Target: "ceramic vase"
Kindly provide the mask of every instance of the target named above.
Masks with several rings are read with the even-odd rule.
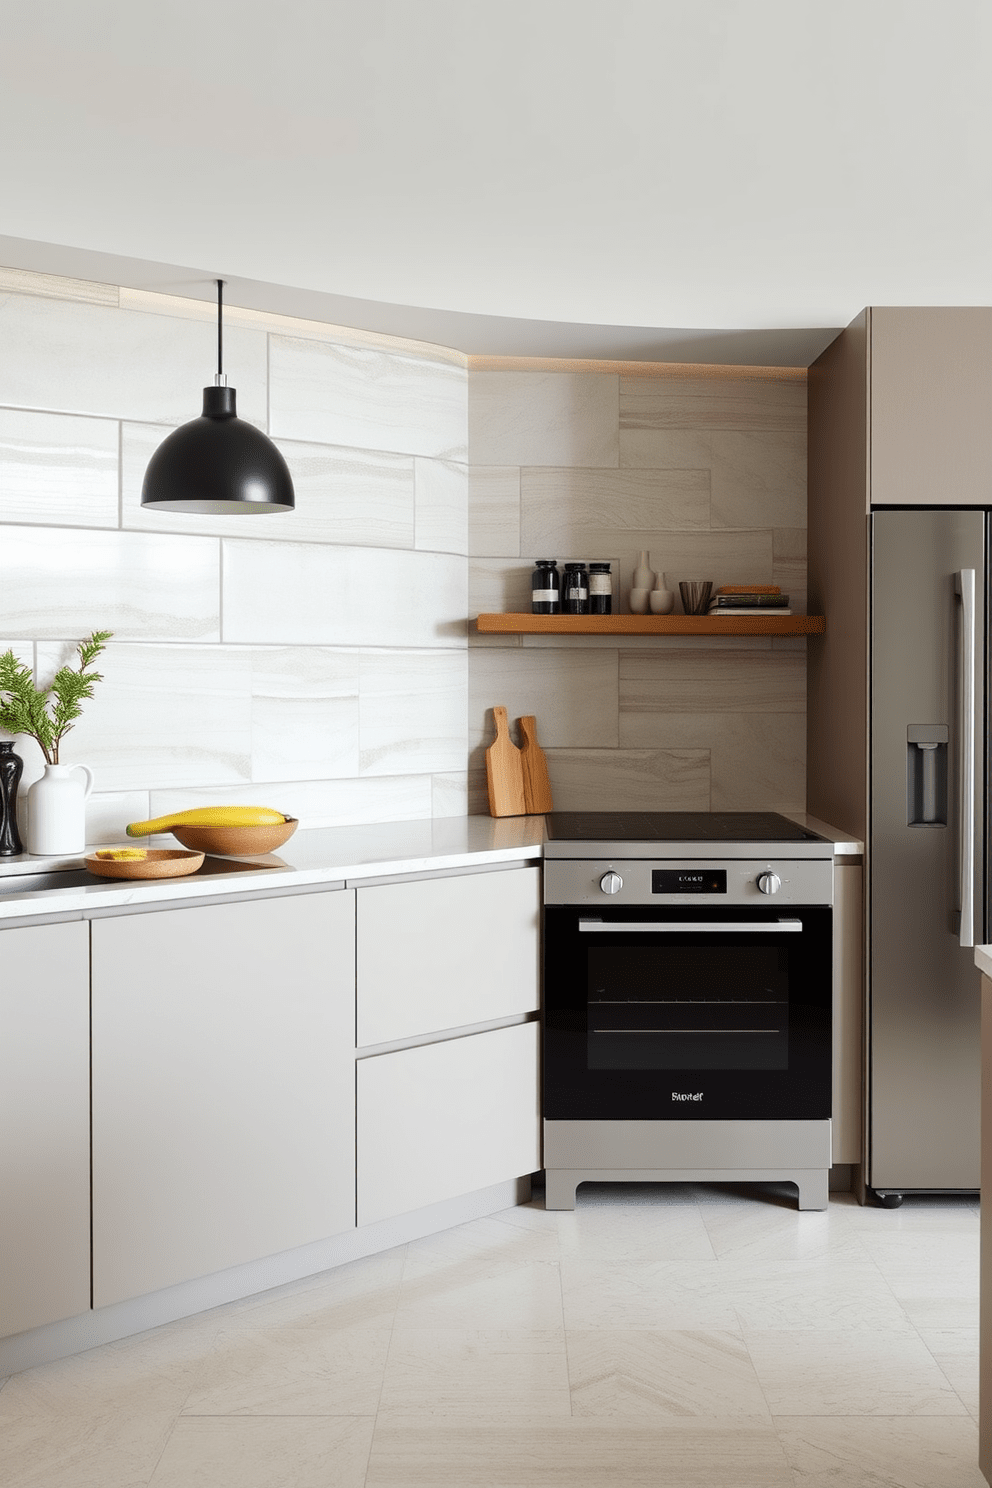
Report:
[[[658,582],[651,592],[649,601],[651,612],[656,615],[667,615],[673,611],[675,602],[675,593],[666,587],[663,574],[659,573]]]
[[[23,767],[22,759],[14,752],[12,742],[0,740],[0,856],[18,856],[24,851],[19,837],[16,817],[17,789]]]
[[[28,792],[28,822],[27,841],[28,853],[38,855],[80,854],[85,849],[85,802],[93,788],[93,772],[85,765],[62,765],[48,764],[42,777],[31,786]]]
[[[655,586],[658,575],[650,568],[650,554],[646,551],[640,551],[638,564],[634,571],[631,586],[632,590],[646,590],[650,592]]]

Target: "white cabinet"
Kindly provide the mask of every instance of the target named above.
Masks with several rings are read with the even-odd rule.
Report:
[[[92,923],[93,1079],[93,1285],[95,1306],[120,1301],[324,1238],[354,1226],[354,893],[335,891],[101,919]]]
[[[538,1024],[530,1022],[377,1056],[358,1062],[358,1223],[367,1224],[533,1172],[540,1167]]]
[[[89,935],[86,923],[11,928],[0,932],[0,1290],[0,1335],[6,1336],[86,1312],[90,1306],[89,1083]]]
[[[539,1007],[540,869],[529,868],[358,888],[358,1047],[394,1041],[533,1011]]]
[[[358,1047],[419,1039],[419,1045],[358,1058],[358,1223],[368,1224],[531,1173],[540,1167],[539,1028],[532,1016],[540,1004],[540,869],[530,867],[358,889]],[[530,1021],[431,1042],[431,1034],[530,1015]]]

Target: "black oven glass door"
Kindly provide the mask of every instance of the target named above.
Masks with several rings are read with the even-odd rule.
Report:
[[[823,907],[744,910],[728,907],[681,910],[632,909],[603,912],[556,907],[545,910],[545,1115],[553,1119],[819,1118],[830,1115],[831,973],[831,911]]]

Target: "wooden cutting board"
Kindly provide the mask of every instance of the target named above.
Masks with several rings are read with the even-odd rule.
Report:
[[[523,770],[525,808],[526,814],[542,814],[553,810],[551,788],[546,757],[537,740],[536,720],[535,716],[525,716],[520,719],[522,743],[520,752]]]
[[[487,781],[490,813],[493,817],[526,814],[524,782],[521,752],[512,742],[509,732],[506,706],[494,706],[493,712],[496,729],[496,739],[486,750]]]

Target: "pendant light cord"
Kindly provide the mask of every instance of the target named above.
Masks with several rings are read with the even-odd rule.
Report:
[[[218,293],[218,354],[217,385],[223,385],[222,357],[223,347],[222,317],[223,303],[222,291],[223,287],[223,279],[217,279]]]

